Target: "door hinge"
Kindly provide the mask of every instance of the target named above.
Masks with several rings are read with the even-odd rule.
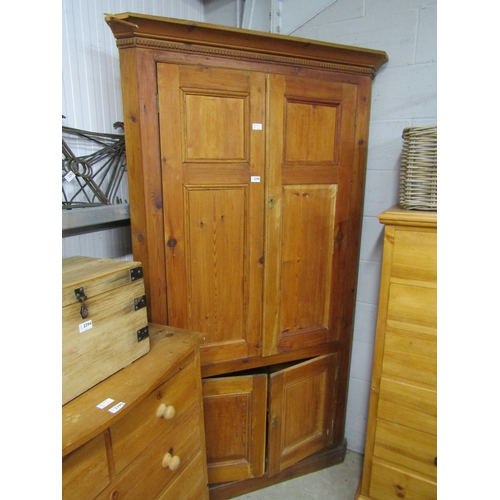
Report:
[[[356,108],[354,116],[354,127],[356,127],[357,126],[358,112]]]
[[[149,337],[149,331],[148,326],[146,326],[141,329],[137,331],[137,341],[140,342],[145,339]]]
[[[159,101],[159,95],[157,92],[156,97],[156,110],[159,115],[160,110]]]
[[[143,270],[142,266],[139,266],[137,267],[129,270],[131,271],[129,272],[131,281],[135,281],[143,278]]]
[[[146,295],[143,295],[143,296],[135,298],[134,299],[134,310],[136,311],[146,307]]]

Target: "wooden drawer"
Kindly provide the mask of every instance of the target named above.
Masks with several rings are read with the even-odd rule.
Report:
[[[410,474],[399,469],[379,462],[374,458],[372,470],[372,478],[369,493],[371,499],[376,500],[436,500],[437,496],[437,486],[435,482],[415,475]]]
[[[188,500],[204,500],[209,498],[208,494],[207,477],[205,473],[205,464],[201,452],[200,452],[185,469],[160,496],[157,500],[173,500],[177,499]]]
[[[151,443],[134,462],[131,466],[125,469],[108,488],[101,493],[97,498],[101,500],[112,498],[136,500],[155,498],[178,477],[179,477],[202,448],[202,429],[203,423],[201,417],[200,407],[196,406],[182,419],[178,420],[169,430],[158,436]],[[178,469],[174,471],[162,466],[164,456],[169,452],[180,457],[180,464]]]
[[[391,273],[391,278],[399,278],[420,281],[437,282],[437,256],[436,245],[437,237],[435,231],[418,230],[412,229],[396,228],[394,234],[394,246]]]
[[[389,293],[389,297],[387,315],[387,327],[410,332],[422,333],[436,336],[437,320],[437,291],[435,287],[417,286],[409,284],[391,283]]]
[[[65,457],[62,462],[62,498],[70,500],[88,500],[96,495],[110,483],[107,457],[104,434],[102,433]]]
[[[115,472],[118,474],[159,436],[171,428],[178,422],[196,405],[200,405],[198,390],[198,378],[195,363],[191,362],[182,370],[154,391],[131,412],[127,417],[110,427],[115,468]],[[157,417],[157,411],[161,404],[175,407],[175,414],[173,418],[168,420],[161,416]]]
[[[437,384],[437,337],[424,334],[402,332],[387,328],[386,330],[384,352],[382,368],[383,376],[400,379],[435,388]]]
[[[402,425],[430,434],[437,435],[437,395],[436,391],[425,389],[419,387],[382,378],[380,385],[380,392],[378,406],[378,418],[387,421]]]
[[[375,442],[373,456],[413,471],[419,474],[424,474],[435,480],[437,475],[436,465],[437,459],[437,444],[436,435],[425,433],[405,426],[379,420],[377,423],[377,428],[375,436]]]

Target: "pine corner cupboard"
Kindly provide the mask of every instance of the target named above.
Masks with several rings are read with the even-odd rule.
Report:
[[[143,266],[150,321],[204,333],[201,349],[206,445],[211,499],[227,498],[342,461],[347,447],[344,435],[348,379],[359,252],[372,78],[388,58],[384,52],[139,14],[105,15],[119,48],[128,174],[133,255]]]

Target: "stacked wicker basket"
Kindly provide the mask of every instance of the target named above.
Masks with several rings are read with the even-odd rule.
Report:
[[[403,130],[403,148],[400,169],[400,204],[403,208],[411,210],[418,210],[437,211],[437,126],[428,126],[426,127],[408,127]]]

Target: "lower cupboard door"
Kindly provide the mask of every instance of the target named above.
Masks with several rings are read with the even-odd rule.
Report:
[[[267,374],[262,374],[203,379],[203,402],[205,426],[208,474],[208,484],[214,484],[258,477],[264,475],[265,455],[266,414],[267,390]]]
[[[273,476],[308,456],[328,446],[333,440],[334,409],[335,397],[335,375],[337,367],[337,353],[327,354],[273,373],[270,377],[270,395],[268,445],[268,477]]]

